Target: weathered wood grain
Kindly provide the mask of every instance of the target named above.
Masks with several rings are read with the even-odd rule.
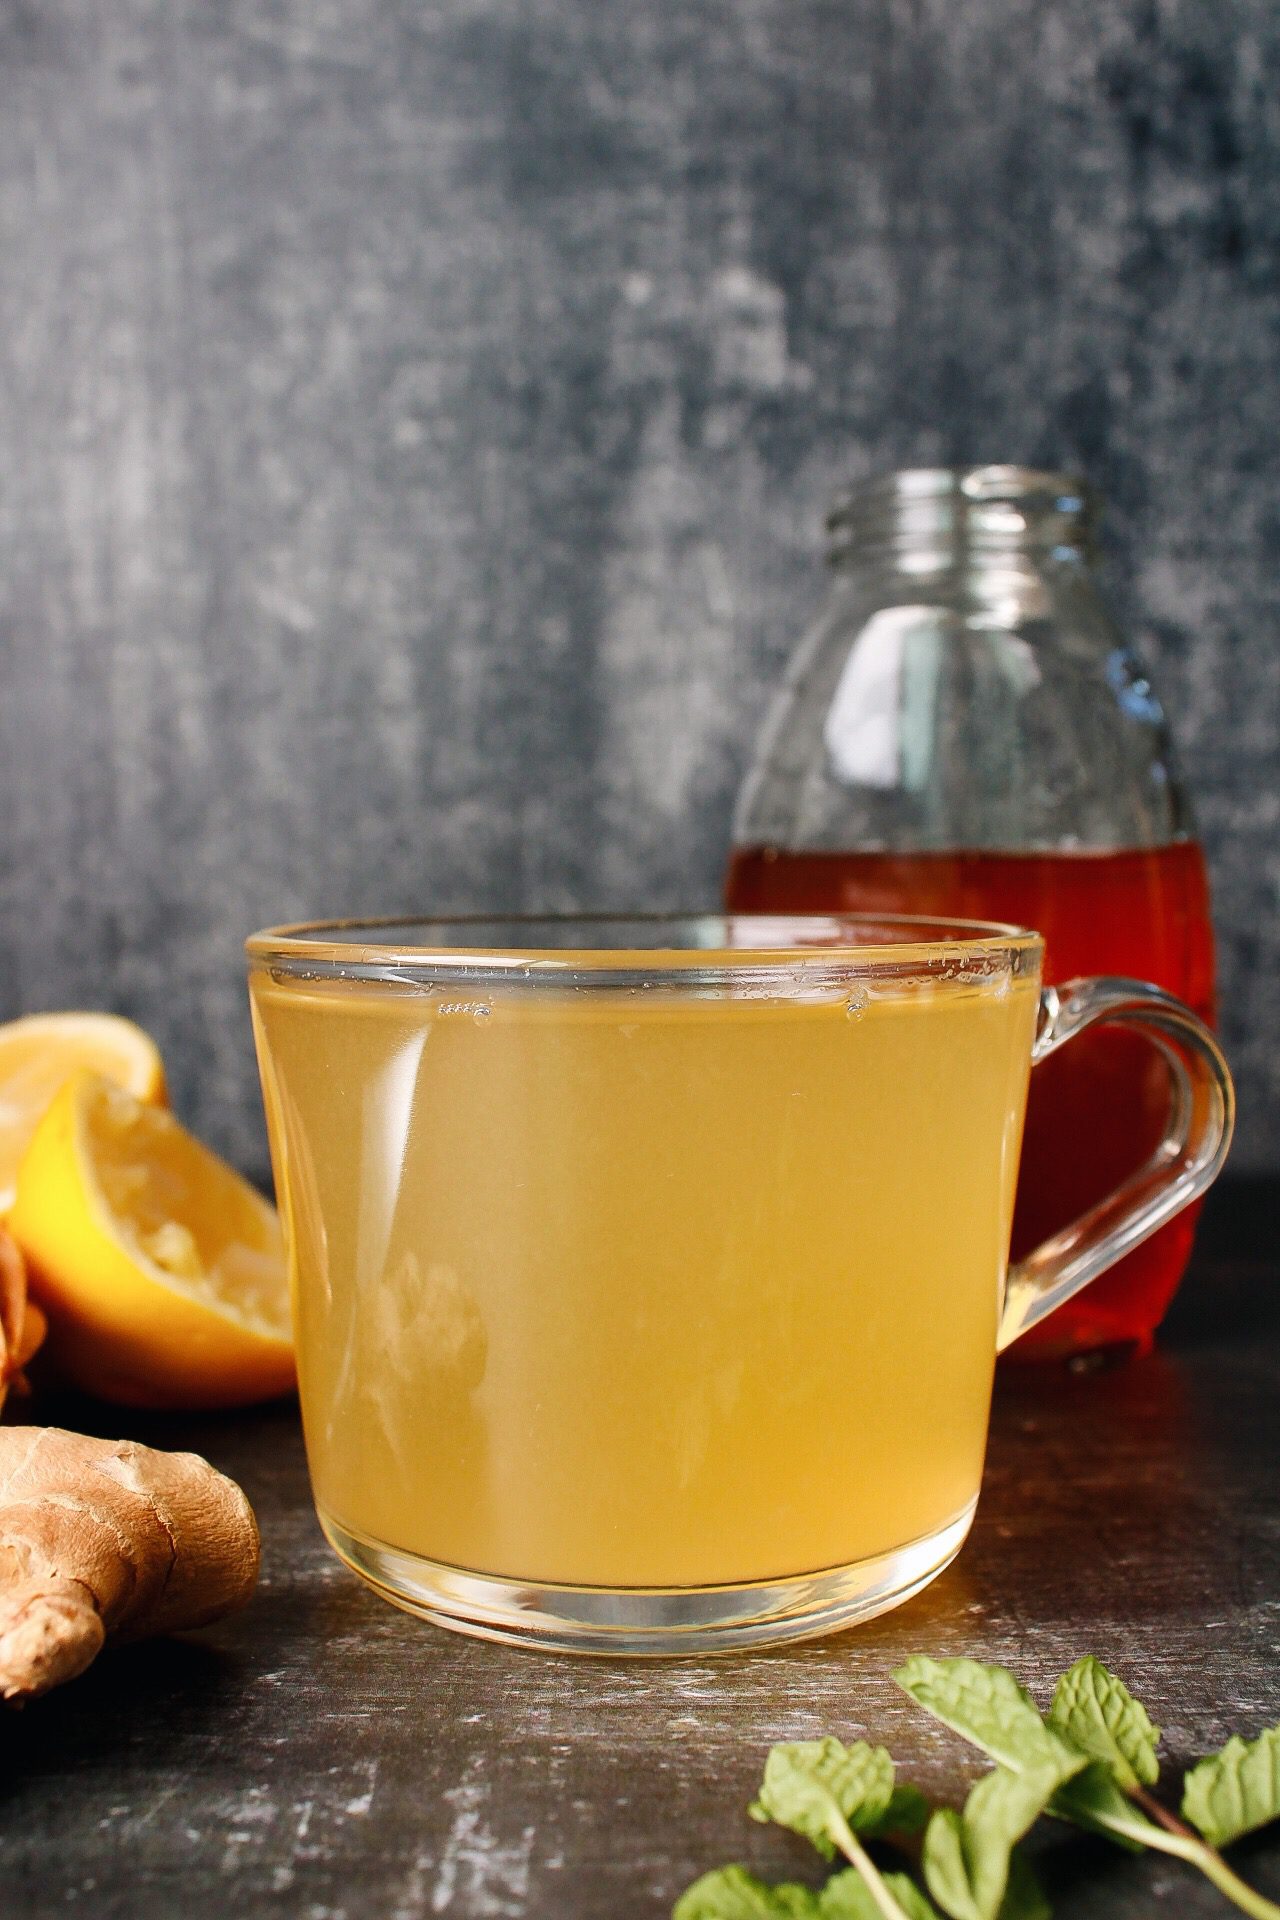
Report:
[[[289,1406],[233,1419],[145,1422],[145,1438],[199,1447],[242,1480],[260,1511],[265,1549],[263,1588],[245,1617],[196,1638],[104,1657],[85,1679],[0,1725],[0,1902],[7,1920],[80,1912],[97,1920],[248,1920],[286,1913],[308,1920],[483,1920],[663,1920],[676,1893],[702,1870],[736,1857],[777,1878],[811,1871],[805,1847],[743,1815],[770,1742],[829,1730],[880,1738],[930,1794],[959,1797],[971,1770],[967,1749],[908,1704],[888,1676],[908,1652],[963,1653],[1009,1663],[1043,1699],[1055,1675],[1082,1651],[1094,1651],[1128,1678],[1162,1726],[1171,1771],[1238,1731],[1280,1721],[1280,1274],[1265,1227],[1280,1194],[1220,1195],[1218,1243],[1236,1236],[1230,1253],[1200,1255],[1162,1351],[1116,1372],[1007,1371],[1001,1379],[984,1496],[972,1539],[954,1568],[912,1604],[856,1632],[788,1651],[678,1665],[577,1661],[498,1649],[421,1625],[375,1599],[332,1559],[311,1517],[295,1411]],[[1058,1920],[1206,1920],[1226,1909],[1171,1863],[1132,1860],[1082,1837],[1050,1829],[1039,1842]],[[1280,1897],[1280,1836],[1241,1849],[1248,1874]],[[858,1462],[832,1461],[833,1499]]]

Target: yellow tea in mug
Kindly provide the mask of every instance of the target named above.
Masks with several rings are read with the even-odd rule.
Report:
[[[320,1513],[340,1533],[446,1566],[530,1582],[619,1588],[735,1585],[849,1565],[931,1535],[969,1512],[978,1488],[1037,997],[1035,980],[1002,972],[969,985],[926,980],[788,997],[693,987],[583,993],[550,985],[446,989],[364,980],[294,980],[256,971],[252,991],[277,1180],[291,1248],[306,1444]]]

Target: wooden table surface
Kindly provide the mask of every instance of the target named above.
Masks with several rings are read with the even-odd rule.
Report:
[[[959,1798],[974,1769],[969,1750],[910,1705],[889,1677],[907,1653],[966,1654],[1011,1665],[1043,1700],[1056,1673],[1089,1650],[1123,1673],[1163,1727],[1170,1773],[1236,1732],[1280,1721],[1280,1289],[1268,1223],[1280,1213],[1276,1189],[1225,1186],[1215,1197],[1192,1272],[1155,1356],[1106,1373],[1008,1369],[999,1383],[985,1490],[972,1538],[955,1566],[914,1602],[858,1630],[790,1650],[675,1664],[583,1661],[511,1650],[444,1633],[386,1607],[332,1559],[312,1517],[295,1408],[213,1419],[96,1421],[159,1444],[194,1446],[241,1480],[258,1510],[265,1542],[262,1587],[245,1615],[197,1637],[106,1655],[84,1679],[1,1723],[0,1914],[243,1919],[269,1914],[309,1920],[416,1920],[416,1916],[529,1916],[529,1920],[657,1920],[698,1873],[736,1858],[767,1877],[810,1877],[817,1860],[801,1842],[744,1816],[769,1744],[828,1731],[880,1740],[932,1796]],[[1187,1920],[1231,1910],[1177,1862],[1135,1858],[1054,1825],[1036,1845],[1059,1920],[1166,1914]],[[1235,1849],[1237,1863],[1263,1891],[1280,1898],[1280,1831]],[[56,1409],[62,1420],[96,1418],[85,1407]]]

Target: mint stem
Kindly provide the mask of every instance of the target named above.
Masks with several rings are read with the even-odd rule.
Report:
[[[1098,1821],[1105,1829],[1148,1848],[1179,1858],[1198,1869],[1229,1899],[1253,1920],[1280,1920],[1280,1907],[1255,1891],[1236,1875],[1219,1853],[1138,1787],[1127,1795],[1153,1820],[1160,1819],[1158,1827],[1145,1820],[1132,1822],[1111,1816]]]
[[[1218,1889],[1253,1920],[1280,1920],[1280,1907],[1255,1891],[1236,1875],[1219,1853],[1141,1787],[1127,1790],[1127,1795],[1156,1826],[1110,1818],[1103,1824],[1113,1832],[1147,1847],[1179,1858],[1203,1872]]]
[[[840,1850],[861,1876],[884,1920],[909,1920],[907,1916],[880,1874],[874,1863],[846,1822],[842,1819],[832,1824],[832,1834]],[[1258,1920],[1271,1920],[1270,1914],[1258,1916]]]
[[[1127,1796],[1139,1806],[1148,1817],[1171,1833],[1189,1840],[1196,1844],[1203,1844],[1193,1830],[1168,1809],[1151,1793],[1140,1785],[1126,1789]]]
[[[1128,1797],[1180,1844],[1165,1849],[1199,1868],[1223,1894],[1254,1920],[1280,1920],[1280,1907],[1251,1888],[1231,1869],[1218,1851],[1212,1847],[1146,1790],[1139,1786],[1129,1789]],[[1147,1841],[1157,1847],[1162,1843]]]
[[[1237,1876],[1217,1851],[1202,1842],[1194,1862],[1221,1892],[1253,1920],[1280,1920],[1280,1906],[1264,1897]]]

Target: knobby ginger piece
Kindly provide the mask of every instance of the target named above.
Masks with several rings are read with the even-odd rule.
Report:
[[[107,1639],[118,1642],[205,1625],[245,1604],[255,1586],[259,1565],[259,1536],[252,1510],[239,1487],[195,1454],[160,1452],[128,1441],[103,1441],[57,1428],[0,1427],[0,1698],[19,1704],[84,1671]]]

